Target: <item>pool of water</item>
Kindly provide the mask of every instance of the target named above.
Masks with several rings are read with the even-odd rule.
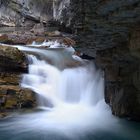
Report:
[[[80,133],[80,126],[79,128],[75,128],[75,131],[68,130],[64,131],[59,130],[59,126],[56,126],[57,130],[52,128],[53,129],[48,129],[48,126],[44,127],[42,126],[46,124],[45,123],[41,125],[36,125],[39,124],[41,120],[41,118],[34,121],[36,119],[32,117],[34,116],[38,116],[38,119],[43,113],[44,115],[44,111],[41,111],[37,112],[26,114],[22,114],[15,116],[10,117],[5,119],[1,119],[0,122],[0,140],[139,140],[140,138],[140,123],[128,121],[126,120],[116,118],[117,120],[117,124],[116,122],[110,125],[104,126],[103,127],[103,128],[96,127],[93,129]],[[25,117],[26,115],[30,118],[29,116],[31,115],[33,120],[28,120],[27,121]],[[77,129],[79,129],[79,133],[76,133]],[[24,125],[25,124],[33,125],[32,126]],[[55,125],[60,125],[60,130],[61,128],[61,124],[57,124]],[[97,120],[98,123],[102,123],[99,121]],[[47,115],[46,111],[45,114]]]

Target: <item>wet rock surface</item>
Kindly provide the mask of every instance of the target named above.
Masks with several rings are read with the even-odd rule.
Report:
[[[2,109],[7,110],[11,110],[18,109],[27,108],[31,108],[35,107],[35,99],[32,97],[34,97],[33,92],[27,89],[23,89],[19,87],[16,84],[15,86],[11,85],[1,85],[0,92],[1,90],[1,111]]]
[[[28,89],[22,89],[19,84],[21,79],[21,74],[15,73],[2,73],[1,71],[0,78],[0,118],[6,117],[9,113],[17,111],[21,109],[31,109],[35,107],[36,107],[36,100],[35,93]]]
[[[62,43],[69,46],[74,46],[76,45],[76,41],[74,40],[72,35],[70,34],[65,34],[57,30],[53,31],[46,31],[42,25],[43,24],[36,24],[31,30],[27,31],[14,31],[7,33],[1,33],[0,36],[0,43],[2,43],[10,45],[26,45],[31,46],[31,45],[34,41],[37,44],[41,44],[45,41],[57,41],[62,44]],[[48,47],[47,45],[46,47]],[[37,27],[38,26],[40,27]]]
[[[35,94],[31,91],[27,89],[22,89],[19,84],[21,79],[21,74],[27,72],[27,62],[25,56],[25,54],[20,51],[16,48],[11,47],[2,45],[0,45],[0,86],[0,117],[5,117],[8,115],[7,112],[11,112],[22,108],[31,108],[35,107]]]

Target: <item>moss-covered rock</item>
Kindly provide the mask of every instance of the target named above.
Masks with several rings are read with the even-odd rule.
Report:
[[[8,46],[0,46],[0,56],[6,57],[12,59],[13,61],[17,61],[19,63],[24,63],[25,57],[25,55],[20,51],[16,48],[15,48]]]
[[[27,66],[25,54],[20,51],[16,48],[8,46],[0,45],[0,59],[1,57],[0,62],[0,72],[5,71],[3,72],[8,71],[10,72],[15,71],[13,72],[17,71],[20,72],[25,71],[27,70]]]
[[[19,84],[20,84],[21,79],[21,75],[22,73],[27,71],[27,64],[25,54],[16,48],[10,46],[0,45],[0,112],[4,112],[16,110],[22,108],[31,108],[35,107],[35,94],[30,90],[26,89],[22,89]],[[1,115],[0,113],[0,117],[5,117],[7,113],[2,113]]]
[[[26,109],[35,107],[36,105],[35,95],[32,91],[27,89],[23,89],[17,85],[13,86],[14,85],[2,85],[0,88],[0,107],[1,111],[13,111],[19,109],[26,108]]]

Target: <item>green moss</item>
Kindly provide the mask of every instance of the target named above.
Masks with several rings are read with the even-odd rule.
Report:
[[[7,101],[5,107],[6,108],[13,108],[13,106],[16,106],[17,102],[16,98],[9,98],[11,99]]]
[[[24,62],[25,58],[25,55],[20,51],[16,48],[9,47],[5,46],[0,46],[0,55],[6,57],[7,57],[13,60],[14,61],[19,63]]]

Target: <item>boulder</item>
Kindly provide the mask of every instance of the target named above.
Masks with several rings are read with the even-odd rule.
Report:
[[[13,111],[19,109],[26,108],[26,109],[35,107],[36,106],[35,95],[31,90],[25,89],[20,88],[18,85],[12,86],[14,85],[2,85],[0,88],[0,107],[2,111]]]
[[[16,48],[15,48],[8,46],[0,45],[0,59],[1,57],[0,62],[0,72],[14,72],[12,71],[16,72],[20,72],[27,71],[27,64],[25,54],[20,51]]]

